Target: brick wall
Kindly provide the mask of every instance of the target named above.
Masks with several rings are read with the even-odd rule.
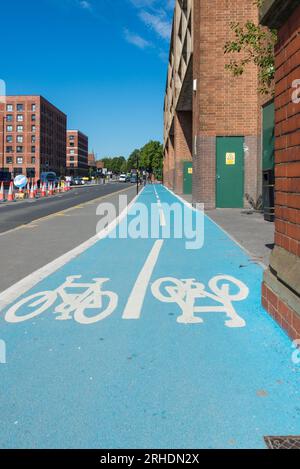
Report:
[[[200,141],[198,147],[201,153],[194,156],[197,160],[195,173],[193,179],[193,199],[197,202],[205,202],[211,207],[215,206],[215,175],[214,171],[216,155],[211,152],[211,138],[218,136],[245,136],[250,138],[249,143],[248,165],[245,175],[245,186],[249,194],[255,198],[260,192],[257,185],[260,133],[258,118],[259,108],[257,73],[256,66],[250,65],[243,77],[234,78],[230,73],[225,71],[225,64],[229,62],[230,56],[224,55],[224,43],[233,37],[230,28],[230,22],[235,21],[244,22],[250,19],[258,21],[258,12],[252,0],[203,0],[194,3],[194,77],[198,82],[197,91],[194,96],[194,105],[193,133]],[[204,146],[207,137],[208,147]],[[199,200],[200,195],[203,199]],[[200,173],[197,168],[201,169]]]
[[[276,50],[276,87],[275,104],[276,140],[275,144],[276,180],[276,229],[275,240],[277,245],[296,255],[300,256],[300,104],[292,103],[292,94],[294,90],[292,86],[293,81],[300,78],[300,6],[290,20],[280,31],[279,41]]]
[[[164,183],[168,188],[173,190],[174,186],[174,175],[175,165],[174,144],[174,138],[171,134],[170,136],[165,149],[164,164],[164,169],[163,167],[164,175]]]
[[[296,89],[292,87],[294,80],[300,79],[300,6],[296,7],[295,2],[286,1],[284,5],[276,1],[272,1],[268,17],[264,24],[275,26],[269,23],[274,21],[274,13],[278,7],[284,9],[277,20],[281,25],[279,31],[279,38],[276,48],[275,109],[275,208],[276,218],[275,247],[271,255],[270,266],[264,276],[262,296],[263,305],[293,339],[300,338],[300,103],[293,102],[293,93]],[[298,91],[295,97],[300,97],[300,86]]]
[[[175,133],[174,138],[174,189],[176,193],[181,194],[183,193],[183,161],[192,161],[192,112],[182,111],[178,111],[175,113],[174,124]]]

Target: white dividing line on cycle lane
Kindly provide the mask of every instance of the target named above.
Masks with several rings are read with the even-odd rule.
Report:
[[[156,195],[157,203],[159,208],[159,212],[160,222],[161,227],[166,227],[166,220],[164,212],[162,206],[160,198],[155,187],[154,186],[155,197]]]
[[[155,242],[155,243],[138,277],[131,293],[129,297],[123,313],[123,319],[130,320],[134,320],[140,318],[141,313],[149,283],[155,267],[163,245],[164,241],[163,240],[159,240]]]
[[[135,203],[144,190],[144,187],[141,191],[119,215],[104,229],[80,245],[47,264],[5,290],[0,295],[0,313],[4,310],[18,298],[28,291],[40,282],[55,272],[69,262],[79,256],[99,241],[107,237],[121,222],[127,216],[130,209]]]

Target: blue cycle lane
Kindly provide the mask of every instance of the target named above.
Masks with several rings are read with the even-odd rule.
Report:
[[[7,345],[7,363],[0,366],[0,448],[265,448],[264,435],[300,435],[300,369],[291,360],[293,350],[291,341],[260,305],[262,267],[254,263],[240,247],[206,216],[204,243],[200,249],[186,250],[186,239],[127,239],[104,237],[21,294],[17,291],[11,304],[2,310],[0,336]],[[159,204],[161,226],[175,223],[164,214],[164,208],[176,202],[183,206],[183,202],[162,186],[148,185],[135,202],[146,205]],[[135,203],[119,226],[134,219]]]

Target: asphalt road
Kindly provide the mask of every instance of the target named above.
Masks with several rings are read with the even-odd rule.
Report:
[[[112,194],[124,188],[132,186],[129,184],[125,184],[109,183],[104,185],[92,185],[78,188],[74,188],[69,192],[57,195],[51,198],[45,198],[0,205],[0,233],[3,233],[7,231],[29,223],[35,220],[89,201],[105,195]]]

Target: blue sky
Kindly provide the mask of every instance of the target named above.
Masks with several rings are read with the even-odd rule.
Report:
[[[98,157],[120,155],[128,156],[133,149],[142,145],[150,139],[162,139],[163,100],[166,78],[170,31],[174,0],[16,0],[12,2],[1,2],[1,16],[7,20],[1,22],[1,35],[3,39],[1,53],[0,78],[6,81],[7,94],[40,94],[44,96],[68,115],[68,128],[78,128],[90,136],[90,147],[97,153]]]

